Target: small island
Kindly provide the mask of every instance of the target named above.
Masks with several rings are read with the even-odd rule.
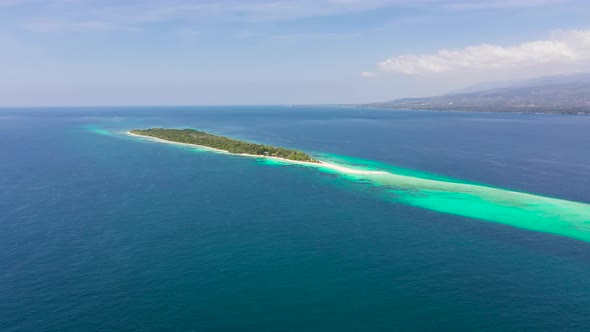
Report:
[[[131,130],[129,134],[151,137],[167,141],[201,146],[216,149],[235,154],[242,154],[266,157],[271,157],[303,162],[318,163],[320,162],[305,153],[297,150],[260,144],[251,143],[222,136],[215,135],[192,129],[178,129],[152,128],[143,130],[139,129]]]

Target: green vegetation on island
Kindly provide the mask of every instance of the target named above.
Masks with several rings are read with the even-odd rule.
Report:
[[[193,129],[178,129],[153,128],[142,130],[138,129],[129,131],[133,134],[151,137],[173,142],[192,144],[213,148],[236,154],[247,154],[268,157],[274,157],[297,161],[317,163],[319,162],[307,154],[297,150],[260,144],[256,144],[211,134]]]

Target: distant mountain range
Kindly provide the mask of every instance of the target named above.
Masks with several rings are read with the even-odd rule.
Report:
[[[408,98],[364,105],[369,107],[382,108],[421,110],[485,111],[498,112],[521,112],[546,113],[590,114],[590,74],[578,74],[574,75],[546,77],[516,82],[493,82],[471,87],[440,96],[417,98]]]

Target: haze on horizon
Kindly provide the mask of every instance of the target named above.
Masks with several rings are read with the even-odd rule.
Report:
[[[557,74],[585,72],[590,66],[590,2],[579,0],[475,0],[471,1],[421,0],[411,2],[396,0],[256,0],[147,1],[0,0],[0,70],[3,74],[0,83],[0,106],[142,105],[283,104],[360,103],[439,94],[474,84],[490,81],[523,79]]]

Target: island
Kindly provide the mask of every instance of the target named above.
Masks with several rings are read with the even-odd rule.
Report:
[[[167,141],[172,142],[196,145],[215,149],[235,154],[241,154],[265,157],[271,157],[302,162],[321,163],[304,152],[297,150],[252,143],[212,134],[193,129],[178,129],[156,128],[149,129],[137,129],[129,131],[130,134],[155,138]]]

